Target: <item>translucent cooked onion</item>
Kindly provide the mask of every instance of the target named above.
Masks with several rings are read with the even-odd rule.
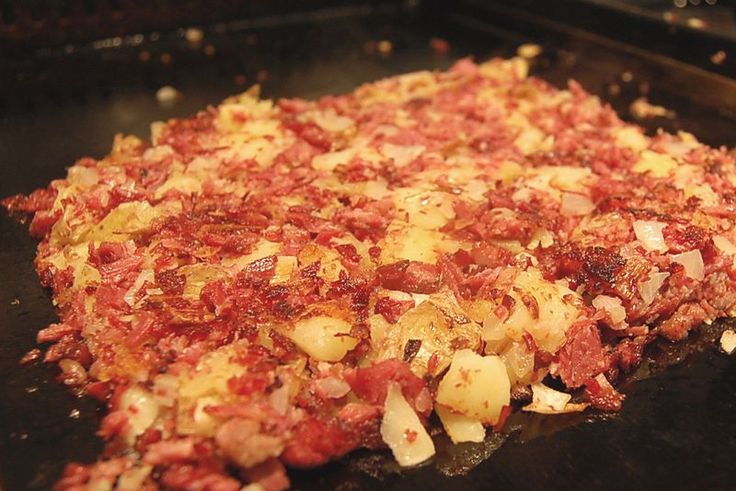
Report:
[[[634,231],[637,238],[648,251],[666,252],[668,249],[663,236],[662,231],[667,225],[666,223],[651,221],[636,220],[633,224]]]
[[[650,273],[650,276],[648,280],[639,283],[639,292],[646,305],[650,305],[658,293],[660,288],[670,273],[666,272],[657,272]]]
[[[289,385],[283,385],[283,386],[273,391],[269,396],[269,404],[280,414],[284,415],[288,411],[289,403]],[[348,385],[348,391],[350,389]]]
[[[704,265],[701,253],[698,249],[671,256],[672,261],[680,264],[684,267],[686,276],[696,280],[701,281],[704,279]]]
[[[159,405],[156,401],[152,393],[140,385],[134,385],[125,390],[120,397],[118,402],[118,406],[127,416],[128,424],[126,437],[128,442],[132,444],[136,436],[141,434],[154,423],[159,413]]]
[[[613,327],[614,327],[622,323],[626,317],[626,312],[623,306],[620,298],[604,295],[599,295],[593,299],[592,304],[596,309],[601,310],[607,313],[609,317]]]
[[[123,298],[128,305],[132,306],[136,303],[135,299],[136,295],[144,284],[144,283],[148,282],[151,284],[155,284],[154,273],[152,269],[144,269],[139,275],[129,290],[125,294]]]
[[[322,112],[318,112],[313,115],[313,119],[316,124],[328,131],[338,133],[346,131],[354,125],[354,120],[348,117],[339,115],[332,109]]]
[[[387,394],[384,406],[384,415],[379,429],[383,440],[391,450],[400,466],[413,466],[424,462],[435,454],[435,448],[432,440],[413,409],[403,397],[400,386],[394,383],[389,383]]]
[[[717,235],[713,237],[713,241],[716,247],[723,252],[730,255],[736,255],[736,246],[731,240],[726,237],[722,235]]]
[[[424,152],[425,147],[420,145],[398,145],[387,143],[381,146],[380,150],[382,155],[387,158],[392,159],[397,167],[402,167],[408,165]]]
[[[502,320],[493,312],[491,311],[483,322],[483,329],[481,337],[484,341],[497,341],[506,337],[506,330]]]
[[[554,390],[540,383],[531,385],[532,393],[532,402],[521,409],[525,411],[546,414],[558,414],[583,411],[589,405],[582,403],[570,403],[571,395],[566,393]]]
[[[316,384],[319,390],[328,398],[340,398],[347,394],[350,390],[350,385],[346,383],[346,382],[335,377],[327,377],[316,381]]]
[[[561,206],[560,210],[563,215],[570,216],[582,216],[591,213],[595,208],[595,204],[586,196],[575,193],[563,193],[561,200]]]
[[[512,383],[519,381],[523,381],[531,375],[534,368],[534,364],[535,358],[534,353],[526,349],[526,344],[522,342],[513,342],[501,355],[506,364],[509,377]]]

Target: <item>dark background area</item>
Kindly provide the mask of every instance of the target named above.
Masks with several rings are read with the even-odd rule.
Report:
[[[686,129],[712,145],[736,145],[736,91],[733,37],[723,16],[732,12],[728,4],[675,7],[668,2],[554,1],[512,0],[320,2],[214,0],[210,2],[185,1],[0,1],[0,196],[26,193],[64,175],[64,169],[84,154],[99,157],[108,152],[115,132],[148,135],[150,121],[186,116],[260,81],[265,97],[298,96],[310,98],[351,89],[365,81],[418,69],[444,69],[459,57],[512,56],[521,43],[538,42],[545,52],[533,65],[533,73],[561,87],[572,77],[609,102],[626,119],[633,120],[628,106],[643,95],[675,112],[677,117],[637,121],[650,131]],[[713,348],[718,327],[683,345],[652,348],[652,363],[639,373],[640,381],[625,388],[628,397],[621,414],[514,418],[509,438],[501,447],[495,438],[483,445],[441,446],[435,465],[399,473],[379,455],[362,452],[320,470],[293,474],[298,489],[444,489],[453,485],[473,489],[556,489],[685,488],[732,489],[731,465],[736,451],[736,365]],[[55,320],[52,304],[33,271],[34,243],[21,225],[3,212],[0,216],[0,482],[5,491],[49,488],[67,461],[94,461],[103,445],[95,436],[100,410],[91,400],[75,398],[54,380],[54,369],[38,363],[21,368],[17,360],[34,345],[35,332]],[[671,10],[708,19],[715,15],[719,28],[691,28],[680,18],[668,21],[662,15]],[[169,85],[181,92],[181,99],[170,105],[157,102],[156,91]],[[201,28],[201,41],[187,40],[187,27]],[[431,47],[432,38],[448,41],[447,54]],[[391,42],[391,49],[382,54],[376,47],[381,40]],[[727,54],[719,64],[711,59],[720,50]],[[449,476],[478,465],[465,474]]]

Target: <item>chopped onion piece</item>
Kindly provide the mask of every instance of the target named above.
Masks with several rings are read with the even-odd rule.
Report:
[[[653,251],[666,252],[668,249],[663,236],[662,231],[667,225],[666,223],[651,221],[637,220],[633,222],[633,227],[636,237],[648,251]]]
[[[155,282],[154,273],[152,269],[144,269],[139,275],[129,290],[125,293],[123,298],[128,305],[132,307],[135,303],[135,297],[143,285],[147,282],[151,283],[152,285],[156,283]]]
[[[736,332],[730,329],[726,329],[722,334],[720,339],[720,343],[721,349],[729,355],[736,351]]]
[[[722,235],[717,235],[713,237],[713,241],[716,247],[723,252],[727,254],[732,256],[736,255],[736,245],[730,240],[726,237]]]
[[[553,414],[576,413],[583,411],[589,406],[585,403],[570,403],[571,395],[552,389],[542,384],[532,384],[532,402],[520,409],[529,412],[543,414]]]
[[[667,272],[660,272],[651,272],[648,280],[639,283],[639,292],[646,305],[650,305],[658,293],[660,288],[664,282],[671,274]]]
[[[380,151],[383,156],[394,161],[394,164],[398,167],[402,167],[411,163],[425,151],[425,147],[420,145],[397,145],[389,143],[385,143],[380,147]]]
[[[561,202],[561,206],[560,210],[563,215],[570,216],[579,216],[586,215],[592,212],[596,207],[594,203],[587,196],[575,193],[566,193],[568,192],[562,194]]]
[[[316,381],[315,383],[318,390],[328,398],[339,398],[344,396],[351,390],[350,385],[346,382],[335,377],[330,376]]]
[[[435,454],[435,448],[432,440],[415,412],[405,399],[399,386],[394,383],[389,384],[384,407],[384,415],[381,423],[380,432],[383,440],[391,450],[400,466],[412,466],[417,465],[427,460]]]
[[[134,443],[137,436],[142,434],[147,428],[153,424],[158,416],[159,410],[159,406],[151,392],[139,385],[134,385],[125,390],[120,397],[118,407],[124,412],[127,417],[128,423],[128,430],[126,436],[126,441],[130,444]]]
[[[284,385],[273,391],[269,396],[269,403],[279,414],[284,415],[287,413],[289,405],[289,385]]]
[[[478,419],[472,418],[456,412],[447,407],[438,404],[435,409],[446,431],[452,442],[456,444],[464,442],[482,442],[485,437],[485,429],[482,423]]]
[[[139,467],[133,467],[126,470],[122,473],[118,479],[115,491],[137,491],[143,488],[143,484],[146,479],[151,473],[154,467],[150,465],[142,465]]]
[[[506,338],[506,330],[502,320],[491,310],[483,322],[483,330],[481,334],[481,339],[485,341],[497,341]]]
[[[673,255],[671,257],[672,261],[680,264],[684,267],[686,276],[696,280],[701,281],[704,279],[704,265],[702,256],[699,250],[695,249],[684,253]]]
[[[604,295],[599,295],[593,299],[592,304],[596,309],[605,311],[610,319],[612,326],[610,327],[614,327],[622,323],[626,317],[626,311],[623,306],[620,298]]]
[[[522,408],[523,411],[533,412],[543,414],[559,414],[584,411],[589,405],[585,403],[570,403],[571,395],[566,393],[554,390],[540,383],[531,385],[532,391],[532,402],[528,405]]]

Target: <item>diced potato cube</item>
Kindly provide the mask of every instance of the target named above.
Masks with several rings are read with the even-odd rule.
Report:
[[[454,444],[465,442],[482,442],[485,437],[485,429],[481,421],[456,412],[442,405],[436,405],[435,409],[442,423],[445,430]]]
[[[450,368],[439,384],[436,399],[437,403],[444,405],[457,412],[491,425],[498,422],[503,407],[510,404],[510,384],[506,368],[502,359],[496,355],[482,356],[470,350],[465,349],[455,352]]]
[[[286,332],[287,336],[301,349],[311,357],[320,361],[336,362],[341,360],[347,353],[357,345],[359,340],[349,335],[353,325],[341,319],[325,316],[317,316],[300,320],[294,325],[293,329]]]
[[[423,376],[428,372],[434,376],[439,375],[450,363],[454,351],[453,344],[476,349],[480,344],[480,327],[464,315],[459,306],[443,305],[441,297],[445,294],[441,293],[430,296],[430,301],[424,302],[404,314],[395,326],[390,326],[383,331],[383,343],[377,355],[380,360],[403,357],[407,343],[417,341],[421,342],[410,363],[411,370],[418,376]]]
[[[529,268],[528,270],[520,272],[515,279],[516,288],[509,293],[514,299],[515,303],[512,314],[505,322],[508,337],[521,342],[525,330],[530,333],[539,347],[550,353],[556,352],[564,343],[566,331],[578,317],[580,313],[578,308],[574,303],[575,299],[580,299],[578,294],[559,284],[550,282],[544,279],[538,269]],[[524,294],[529,295],[526,301],[531,301],[532,312],[526,305]]]

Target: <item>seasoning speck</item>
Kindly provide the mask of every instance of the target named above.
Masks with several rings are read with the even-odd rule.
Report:
[[[235,85],[241,86],[245,85],[247,81],[247,77],[246,76],[242,74],[237,74],[239,75],[234,76],[233,80]]]
[[[670,119],[674,119],[677,115],[674,111],[662,106],[651,104],[646,97],[640,97],[633,102],[630,107],[630,112],[636,119],[644,119],[658,117],[662,117]]]
[[[699,18],[694,17],[687,19],[687,25],[692,28],[697,29],[702,29],[706,27],[706,22]]]
[[[175,102],[181,98],[181,94],[178,90],[171,86],[166,85],[160,88],[156,93],[156,98],[159,103],[164,104],[171,104]]]
[[[711,55],[710,60],[713,64],[718,65],[722,65],[725,61],[727,56],[725,51],[721,50],[720,50]]]
[[[429,45],[432,50],[435,54],[441,55],[445,55],[449,52],[450,46],[446,40],[441,38],[434,37],[430,39]]]
[[[720,341],[720,346],[722,350],[726,353],[730,355],[736,351],[736,332],[730,329],[726,329],[722,334]]]
[[[377,43],[377,49],[379,53],[386,55],[386,54],[390,54],[393,50],[393,45],[391,41],[386,40],[382,40]]]
[[[521,57],[526,59],[530,59],[534,58],[538,56],[542,53],[542,49],[540,45],[532,43],[527,43],[520,45],[517,49],[517,55]]]
[[[185,32],[184,36],[187,41],[193,44],[196,44],[202,41],[204,37],[204,33],[201,29],[197,28],[188,28]]]

